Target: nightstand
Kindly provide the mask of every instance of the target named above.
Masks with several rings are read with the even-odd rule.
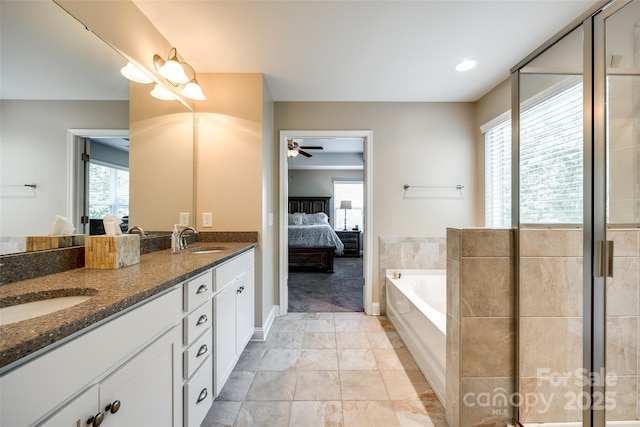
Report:
[[[360,257],[360,230],[356,230],[338,231],[336,229],[336,233],[344,245],[343,257]]]

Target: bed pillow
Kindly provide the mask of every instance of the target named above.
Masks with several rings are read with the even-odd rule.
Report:
[[[307,216],[303,213],[292,213],[294,214],[289,214],[288,219],[288,224],[291,225],[303,225],[304,223],[304,217]]]
[[[319,213],[310,214],[306,215],[305,220],[308,225],[324,224],[328,224],[328,217],[325,213],[321,212],[317,212]]]

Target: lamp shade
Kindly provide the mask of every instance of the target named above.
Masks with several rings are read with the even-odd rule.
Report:
[[[178,61],[176,55],[174,57],[166,61],[164,64],[157,68],[159,74],[166,79],[173,83],[179,84],[183,84],[189,82],[189,78],[186,74],[182,65]]]
[[[150,93],[152,96],[158,99],[165,100],[174,100],[176,99],[174,95],[169,91],[157,83],[154,88]]]
[[[340,205],[340,209],[352,209],[351,202],[350,200],[343,200]]]
[[[207,99],[198,83],[193,79],[181,90],[181,94],[188,98],[195,100],[201,101]]]
[[[130,62],[128,62],[126,66],[121,69],[121,74],[128,79],[132,81],[144,84],[152,83],[154,81],[137,67]]]

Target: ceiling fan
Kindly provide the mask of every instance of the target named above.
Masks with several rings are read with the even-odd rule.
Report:
[[[301,146],[297,143],[292,140],[294,139],[290,139],[286,142],[288,142],[288,157],[296,157],[299,153],[306,157],[312,157],[312,155],[302,150],[318,149],[321,150],[324,148],[321,146]]]

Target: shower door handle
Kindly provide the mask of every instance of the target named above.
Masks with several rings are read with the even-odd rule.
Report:
[[[613,265],[614,241],[596,241],[594,248],[594,266],[595,270],[594,275],[596,277],[613,277]]]

